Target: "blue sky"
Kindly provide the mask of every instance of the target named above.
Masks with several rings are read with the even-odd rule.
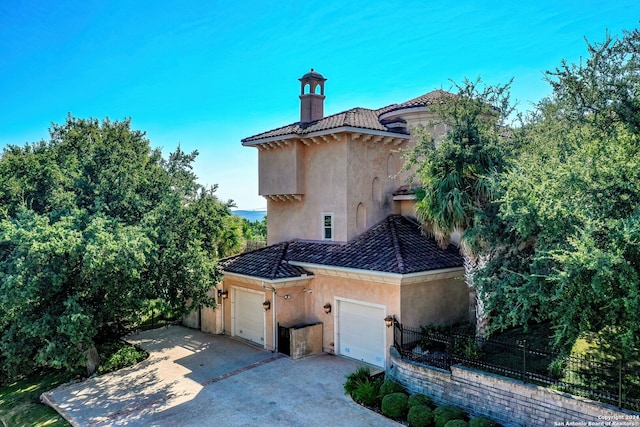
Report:
[[[198,1],[178,0],[128,1],[58,1],[0,0],[0,147],[47,139],[51,122],[63,123],[69,112],[75,117],[119,120],[131,116],[133,128],[146,131],[153,147],[162,147],[165,156],[179,144],[184,150],[201,152],[194,167],[203,184],[219,184],[218,195],[223,199],[234,199],[240,209],[265,208],[266,201],[257,194],[257,150],[239,145],[242,138],[299,120],[299,78],[312,67],[328,78],[325,87],[325,115],[357,106],[375,108],[410,99],[437,88],[451,89],[451,82],[480,76],[489,84],[505,83],[513,77],[512,94],[523,110],[550,92],[542,73],[561,64],[562,58],[574,63],[586,56],[585,36],[591,41],[603,41],[607,29],[614,35],[639,26],[640,2],[627,0],[605,1],[540,1],[525,3],[509,1],[317,1]]]

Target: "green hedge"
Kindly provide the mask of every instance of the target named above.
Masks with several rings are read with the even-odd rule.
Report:
[[[430,427],[433,422],[433,411],[428,407],[424,405],[416,405],[411,407],[408,412],[407,418],[410,427]]]
[[[457,420],[464,420],[466,417],[466,412],[459,408],[452,405],[446,405],[438,407],[434,411],[434,417],[435,427],[445,427],[448,421]]]
[[[408,397],[408,404],[409,408],[410,408],[417,405],[421,405],[431,407],[433,407],[433,404],[432,399],[427,396],[423,394],[414,394]]]
[[[382,399],[381,409],[383,414],[391,418],[400,418],[406,416],[408,409],[408,398],[406,394],[402,393],[393,393],[389,394]]]

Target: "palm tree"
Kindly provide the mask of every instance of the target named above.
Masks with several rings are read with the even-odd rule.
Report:
[[[478,335],[484,335],[487,324],[487,318],[484,312],[484,305],[474,286],[474,273],[484,262],[481,237],[475,233],[474,225],[495,199],[493,179],[502,169],[508,152],[510,139],[505,131],[505,122],[513,110],[509,100],[509,87],[511,82],[504,86],[487,86],[479,90],[480,79],[473,81],[466,80],[458,89],[457,95],[443,98],[441,102],[430,107],[437,116],[439,122],[445,123],[448,130],[441,140],[436,140],[423,129],[418,131],[419,138],[415,148],[409,151],[408,166],[415,166],[415,175],[421,188],[418,194],[417,215],[425,231],[433,236],[443,248],[449,244],[452,233],[459,232],[461,236],[460,243],[461,252],[465,259],[465,277],[470,290],[470,303],[475,312],[475,322]]]

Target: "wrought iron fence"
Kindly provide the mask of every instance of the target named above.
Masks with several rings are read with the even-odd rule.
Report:
[[[394,325],[394,346],[402,358],[446,370],[451,370],[451,366],[457,364],[539,385],[545,386],[611,404],[619,407],[640,412],[640,362],[628,363],[618,360],[608,360],[594,357],[586,358],[567,356],[551,348],[535,348],[527,344],[526,340],[510,342],[476,337],[473,332],[459,328],[427,328],[405,326],[396,321]]]

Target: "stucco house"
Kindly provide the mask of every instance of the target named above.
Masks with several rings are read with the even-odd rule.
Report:
[[[339,354],[382,367],[386,366],[388,349],[393,339],[393,332],[385,318],[413,325],[448,324],[469,318],[469,292],[464,280],[463,260],[454,244],[444,250],[423,234],[415,217],[415,197],[406,184],[408,173],[401,170],[403,160],[398,150],[415,144],[410,130],[415,126],[424,125],[432,134],[443,135],[444,125],[432,125],[434,117],[428,107],[449,93],[436,90],[405,102],[376,109],[356,108],[324,116],[325,78],[313,69],[300,78],[300,121],[242,139],[242,145],[259,149],[259,194],[267,199],[268,247],[221,260],[224,278],[218,289],[219,307],[200,313],[199,326],[204,330],[228,334],[250,341],[267,349],[297,356],[318,351]]]

